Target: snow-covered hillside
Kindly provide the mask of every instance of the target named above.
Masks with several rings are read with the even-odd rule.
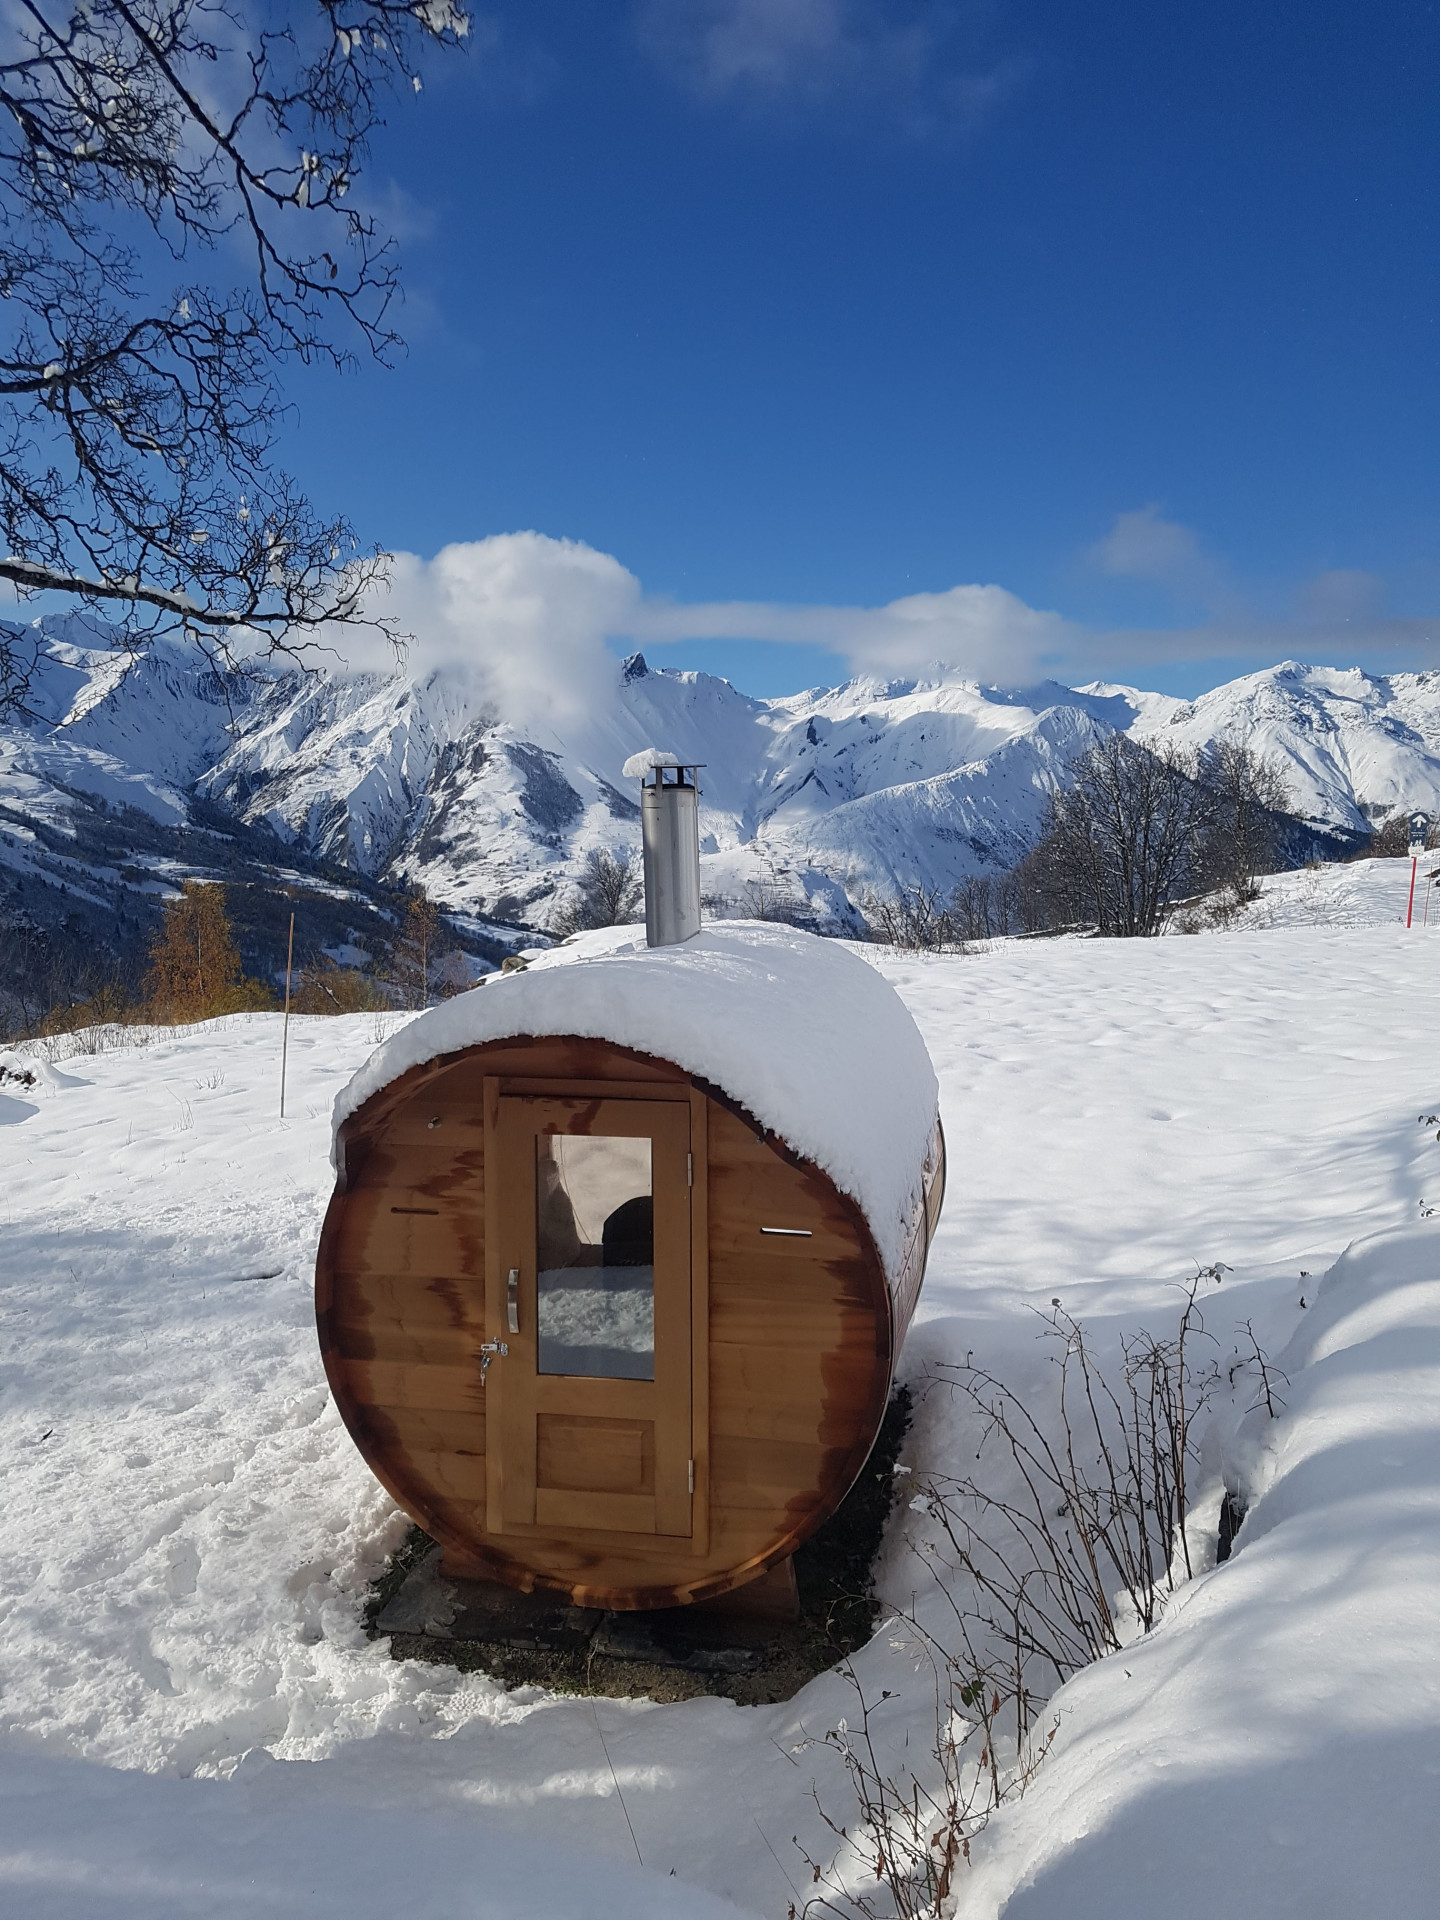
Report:
[[[1409,917],[1413,935],[1440,934],[1440,885],[1430,877],[1440,871],[1440,853],[1432,853],[1418,862],[1414,875],[1408,858],[1372,858],[1340,863],[1328,863],[1268,876],[1260,884],[1259,897],[1223,923],[1226,930],[1287,928],[1404,926]]]
[[[29,720],[0,731],[0,869],[13,874],[36,860],[34,837],[77,817],[114,820],[117,806],[139,810],[152,839],[187,822],[261,829],[287,847],[375,881],[419,881],[441,902],[465,914],[542,924],[592,848],[638,844],[637,798],[620,767],[636,748],[657,743],[703,764],[705,887],[742,908],[783,898],[831,927],[844,926],[862,892],[918,882],[948,889],[970,874],[1010,867],[1032,840],[1046,796],[1077,751],[1113,727],[1199,746],[1222,737],[1242,737],[1283,768],[1298,812],[1322,832],[1353,837],[1401,806],[1440,811],[1440,674],[1384,675],[1284,664],[1188,702],[1117,686],[986,688],[950,675],[885,683],[871,678],[774,700],[755,700],[715,677],[617,663],[610,701],[561,733],[534,726],[524,731],[487,709],[460,675],[216,674],[181,645],[162,642],[132,661],[95,647],[96,630],[74,620],[53,631]],[[61,858],[43,864],[48,885],[83,889],[84,869],[107,863],[80,853],[72,872]]]
[[[811,1740],[854,1708],[844,1680],[824,1675],[783,1707],[578,1701],[390,1660],[358,1630],[361,1592],[404,1527],[356,1454],[327,1397],[309,1299],[334,1094],[381,1037],[377,1017],[291,1023],[289,1120],[275,1120],[280,1022],[255,1015],[58,1062],[33,1085],[0,1088],[6,1228],[0,1243],[0,1619],[0,1883],[10,1907],[42,1920],[305,1913],[345,1920],[718,1915],[723,1899],[775,1920],[810,1890],[790,1836],[835,1853],[810,1794],[847,1819],[844,1774]],[[1255,1382],[1241,1372],[1207,1432],[1196,1537],[1213,1542],[1222,1461],[1252,1504],[1231,1559],[1183,1588],[1156,1634],[1080,1675],[1055,1698],[1061,1732],[1028,1793],[981,1834],[960,1890],[964,1920],[1038,1917],[1287,1920],[1373,1911],[1415,1920],[1434,1910],[1433,1780],[1440,1762],[1440,1215],[1436,1069],[1424,1041],[1440,1014],[1440,978],[1426,937],[1395,927],[1299,927],[1211,940],[1011,943],[963,959],[876,959],[916,1014],[937,1068],[954,1173],[904,1369],[912,1380],[969,1352],[1043,1406],[1053,1376],[1032,1312],[1059,1296],[1106,1347],[1120,1330],[1168,1324],[1179,1283],[1201,1263],[1230,1267],[1205,1310],[1222,1362],[1246,1318],[1288,1376],[1280,1418],[1247,1415]],[[876,1734],[894,1761],[925,1741],[929,1693],[896,1633],[883,1630],[856,1663],[871,1697],[890,1689]],[[906,1447],[911,1468],[961,1466],[975,1447],[948,1394],[929,1393]],[[892,1604],[931,1606],[910,1548],[928,1521],[902,1510],[880,1576]]]

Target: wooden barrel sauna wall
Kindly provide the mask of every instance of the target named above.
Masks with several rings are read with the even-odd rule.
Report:
[[[879,1428],[944,1194],[944,1145],[936,1119],[913,1184],[914,1203],[889,1276],[864,1209],[721,1087],[656,1056],[599,1037],[505,1036],[417,1062],[366,1098],[337,1130],[337,1184],[321,1237],[316,1306],[324,1362],[342,1417],[378,1480],[442,1548],[451,1574],[563,1590],[578,1604],[634,1609],[702,1601],[746,1584],[786,1557],[834,1510],[862,1468]]]

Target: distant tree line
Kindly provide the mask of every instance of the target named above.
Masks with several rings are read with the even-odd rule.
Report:
[[[261,979],[245,975],[223,884],[187,879],[164,907],[140,975],[97,969],[77,987],[68,971],[49,979],[43,965],[47,936],[38,933],[29,969],[7,982],[8,1012],[0,1011],[0,1033],[9,1038],[67,1032],[100,1025],[180,1025],[245,1011],[279,1010],[283,1003],[283,978]],[[299,1015],[334,1015],[398,1009],[417,1010],[447,997],[471,983],[467,958],[450,937],[438,908],[419,890],[408,895],[394,940],[369,969],[343,964],[322,951],[296,966],[291,985],[290,1010]]]

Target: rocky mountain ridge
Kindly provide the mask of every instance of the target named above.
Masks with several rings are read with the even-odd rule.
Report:
[[[919,883],[948,889],[971,874],[1009,868],[1033,840],[1047,795],[1076,753],[1112,729],[1196,746],[1240,736],[1283,768],[1300,817],[1341,844],[1401,807],[1440,812],[1440,673],[1384,675],[1286,662],[1188,701],[1118,685],[985,688],[952,673],[888,682],[870,678],[764,701],[708,674],[652,668],[639,654],[616,664],[611,700],[563,736],[546,727],[521,728],[492,711],[459,674],[220,673],[182,644],[161,642],[136,657],[113,652],[93,622],[44,622],[43,664],[26,714],[0,730],[0,911],[7,922],[132,911],[141,922],[178,875],[204,867],[195,850],[226,842],[228,866],[313,863],[320,887],[374,901],[385,888],[420,884],[481,942],[511,942],[515,925],[542,928],[593,848],[638,847],[638,805],[619,769],[630,753],[653,743],[702,764],[702,882],[714,901],[742,910],[783,899],[824,926],[852,926],[859,897]]]

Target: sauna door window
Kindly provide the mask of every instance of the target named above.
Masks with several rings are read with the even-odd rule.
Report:
[[[654,1203],[651,1141],[644,1137],[543,1133],[536,1140],[538,1370],[542,1374],[654,1380]]]
[[[485,1374],[486,1525],[490,1529],[691,1536],[693,1508],[690,1112],[688,1099],[592,1098],[497,1092],[492,1105],[494,1249],[487,1261],[486,1332],[507,1347]]]

